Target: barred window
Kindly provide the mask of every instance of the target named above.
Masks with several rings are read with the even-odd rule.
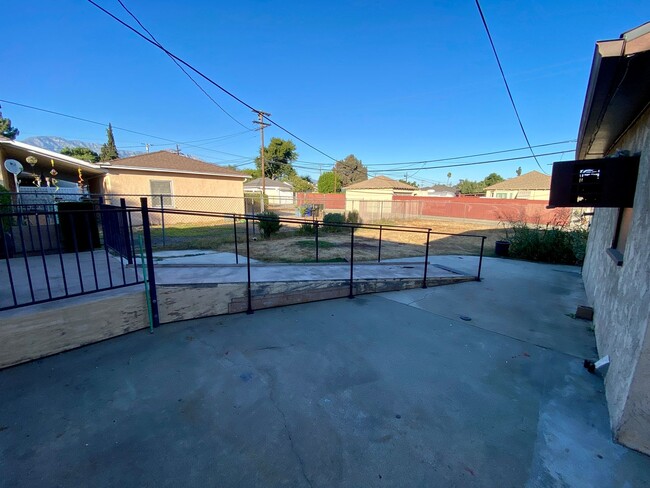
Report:
[[[162,203],[163,208],[171,208],[174,206],[172,185],[172,180],[150,180],[150,189],[152,197],[151,200],[151,207],[160,208]]]

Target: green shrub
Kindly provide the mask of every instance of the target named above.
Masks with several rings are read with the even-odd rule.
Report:
[[[258,214],[260,232],[264,235],[265,238],[270,238],[271,235],[279,231],[281,227],[279,214],[270,211],[266,211]]]
[[[347,213],[346,222],[352,224],[361,224],[362,222],[358,211],[356,210],[352,210]]]
[[[580,264],[584,259],[587,236],[587,230],[567,230],[563,228],[555,228],[550,226],[530,225],[524,222],[515,222],[508,234],[511,245],[509,251],[510,256],[521,259],[557,264]]]
[[[324,216],[323,221],[324,226],[324,230],[328,232],[342,232],[345,228],[337,225],[331,225],[333,224],[342,224],[346,223],[344,214],[338,213],[329,213]]]
[[[299,236],[300,235],[313,235],[315,232],[313,224],[308,223],[304,223],[302,224],[301,224],[297,232]]]
[[[2,185],[0,185],[0,215],[11,212],[11,205],[12,201],[10,192]],[[5,232],[9,232],[12,222],[12,218],[9,216],[2,216],[2,224]]]

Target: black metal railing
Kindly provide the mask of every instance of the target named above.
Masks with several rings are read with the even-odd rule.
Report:
[[[424,243],[423,253],[414,259],[421,259],[422,269],[422,288],[427,288],[431,240],[432,236],[481,240],[475,279],[480,281],[485,239],[483,235],[446,233],[411,226],[353,223],[338,223],[312,219],[229,213],[189,211],[148,207],[148,198],[142,197],[139,206],[127,206],[123,199],[119,207],[92,202],[76,202],[57,205],[56,211],[50,208],[24,210],[23,206],[6,206],[0,214],[0,257],[5,265],[0,268],[0,278],[9,283],[9,287],[0,287],[0,310],[4,310],[143,283],[147,275],[146,289],[151,325],[155,327],[159,325],[154,255],[156,247],[152,233],[152,217],[162,213],[200,217],[201,222],[213,220],[228,232],[232,231],[231,251],[235,254],[235,266],[240,263],[240,244],[245,244],[245,250],[248,312],[253,313],[252,299],[254,278],[251,272],[251,241],[257,240],[256,229],[261,224],[275,219],[283,225],[297,229],[307,226],[313,231],[314,263],[322,263],[321,248],[326,242],[320,237],[335,232],[347,250],[347,263],[340,266],[349,266],[348,282],[350,299],[354,297],[356,247],[362,244],[359,239],[355,242],[356,234],[365,231],[375,232],[379,238],[370,240],[376,247],[376,257],[371,262],[382,263],[382,244],[386,244],[386,234],[418,235]],[[136,236],[142,237],[142,248],[137,252]],[[136,255],[144,256],[141,263],[137,263]],[[349,241],[345,242],[345,232],[349,233]],[[139,264],[146,268],[139,271]]]
[[[0,288],[0,310],[4,310],[102,291],[142,283],[142,276],[132,258],[135,253],[131,216],[134,212],[141,216],[141,209],[114,208],[99,206],[92,202],[59,203],[54,209],[50,204],[39,207],[18,205],[4,206],[0,219],[0,279],[9,285]],[[110,245],[116,218],[121,221],[117,229],[122,242],[122,252],[118,253]],[[127,257],[131,255],[131,265]],[[127,259],[123,257],[126,251]]]
[[[256,227],[262,222],[276,220],[285,225],[301,226],[306,225],[312,226],[314,239],[314,262],[320,263],[319,230],[335,230],[349,232],[349,256],[348,260],[349,272],[349,297],[354,298],[355,262],[355,232],[365,229],[378,231],[376,263],[382,263],[382,244],[386,232],[392,232],[422,235],[425,242],[424,246],[422,288],[427,288],[427,282],[431,241],[431,236],[445,236],[451,238],[476,239],[479,243],[478,260],[475,277],[477,281],[481,281],[481,272],[486,236],[475,234],[457,234],[433,231],[429,228],[425,229],[420,227],[378,224],[348,223],[334,223],[313,219],[277,217],[266,217],[262,215],[232,214],[213,212],[195,212],[169,209],[164,212],[171,214],[200,216],[206,219],[211,217],[222,222],[230,220],[232,224],[233,239],[232,243],[235,256],[235,264],[239,264],[240,260],[239,251],[238,222],[243,222],[244,226],[243,238],[245,242],[247,277],[247,312],[252,314],[252,284],[254,280],[251,276],[251,243]],[[148,209],[149,213],[153,214],[161,211],[158,209]],[[146,205],[145,198],[142,203]]]

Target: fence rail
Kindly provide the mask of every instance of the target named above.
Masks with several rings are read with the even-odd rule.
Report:
[[[44,203],[39,207],[10,204],[0,209],[0,257],[5,264],[0,270],[0,277],[11,286],[0,289],[0,310],[4,310],[143,283],[145,272],[138,270],[136,243],[139,236],[143,237],[145,262],[149,284],[147,291],[152,310],[152,322],[155,327],[158,322],[154,251],[166,250],[175,236],[165,236],[165,227],[153,224],[178,218],[203,223],[204,227],[188,228],[191,232],[205,227],[208,244],[217,239],[217,234],[227,237],[222,241],[234,255],[235,265],[244,259],[247,271],[248,311],[252,312],[252,282],[251,263],[256,258],[270,260],[266,253],[282,243],[282,239],[257,239],[265,223],[276,221],[285,227],[285,238],[301,237],[291,242],[306,246],[307,252],[314,252],[308,261],[318,263],[328,261],[323,255],[331,246],[345,249],[345,259],[336,261],[349,268],[349,296],[354,297],[355,270],[360,261],[385,262],[388,247],[400,249],[410,245],[414,251],[413,258],[423,265],[422,287],[426,289],[428,267],[431,247],[436,244],[435,238],[476,240],[479,257],[475,278],[480,281],[485,236],[476,234],[457,234],[434,231],[430,228],[378,223],[346,223],[294,216],[271,217],[240,212],[210,212],[150,206],[151,197],[141,197],[137,205],[122,198],[119,206],[99,201]],[[413,244],[404,244],[394,236],[414,236]],[[185,244],[182,249],[186,250],[194,248]],[[181,227],[178,231],[187,233],[188,229]]]

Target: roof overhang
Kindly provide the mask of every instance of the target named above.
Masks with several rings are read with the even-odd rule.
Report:
[[[649,22],[622,35],[619,40],[597,41],[580,126],[576,154],[576,159],[590,159],[603,157],[616,149],[616,143],[648,105],[650,100],[650,26]]]
[[[63,175],[76,175],[78,168],[82,170],[85,176],[90,175],[101,175],[107,172],[97,164],[91,163],[72,157],[63,155],[59,153],[13,140],[5,139],[0,139],[0,146],[3,150],[6,159],[16,159],[23,165],[25,172],[29,172],[31,168],[26,162],[26,157],[31,156],[36,157],[38,161],[37,166],[40,168],[49,167],[52,159],[55,163],[57,171]]]
[[[192,175],[216,177],[237,179],[243,181],[249,177],[246,175],[236,175],[221,173],[214,173],[190,171],[158,168],[153,168],[132,166],[109,164],[111,165],[103,165],[102,169],[109,174],[112,169],[116,169],[126,171],[146,172],[157,173],[167,173],[181,175]]]

